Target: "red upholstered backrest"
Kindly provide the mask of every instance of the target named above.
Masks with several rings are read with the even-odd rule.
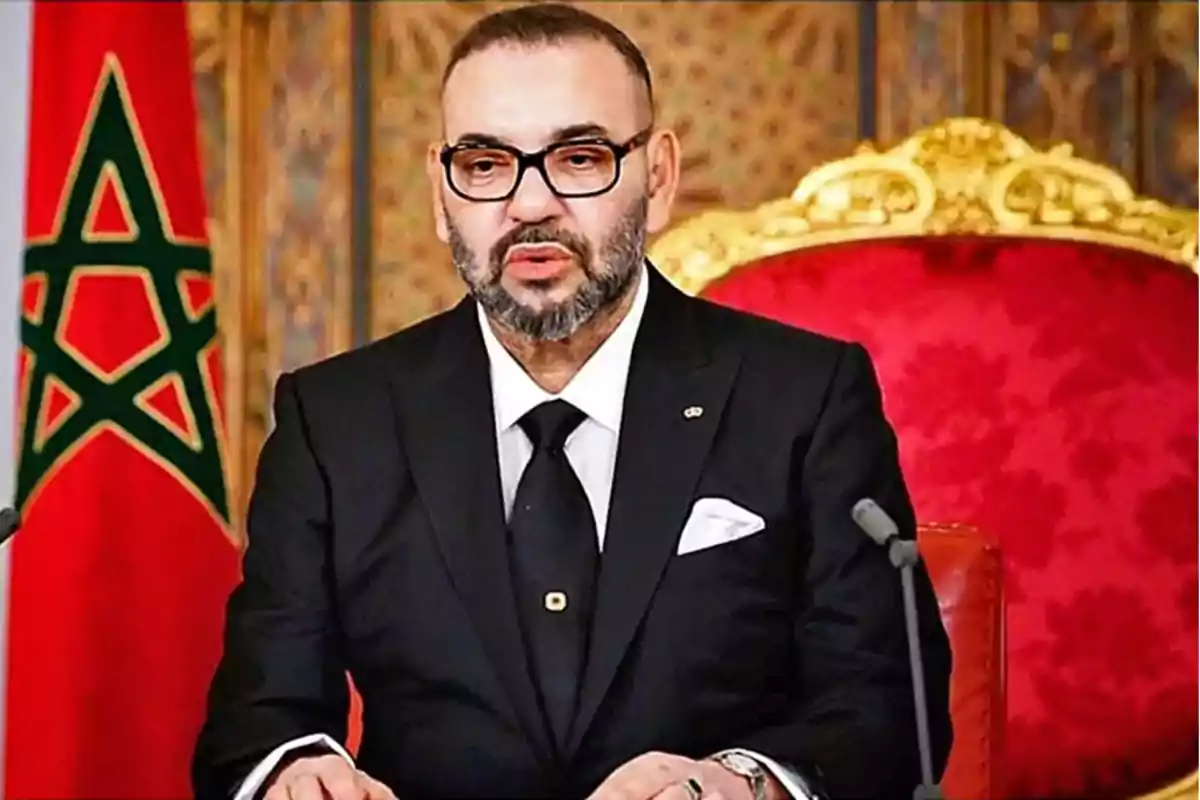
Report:
[[[951,685],[951,705],[955,742],[941,785],[944,796],[951,800],[999,797],[1003,791],[1002,752],[1004,729],[1003,577],[1000,551],[978,531],[967,527],[928,525],[918,531],[919,550],[932,579],[954,658]]]
[[[834,245],[788,253],[735,270],[702,293],[719,302],[865,344],[876,361],[889,416],[898,431],[903,466],[922,522],[965,522],[996,537],[1005,562],[1008,727],[1004,769],[1010,797],[1130,796],[1156,789],[1196,770],[1197,741],[1197,278],[1185,268],[1127,250],[1051,240],[930,237]]]

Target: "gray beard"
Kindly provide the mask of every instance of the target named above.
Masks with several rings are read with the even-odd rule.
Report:
[[[590,243],[576,234],[557,230],[551,225],[543,223],[516,228],[491,247],[486,274],[475,275],[476,256],[447,215],[448,238],[453,264],[472,295],[489,317],[510,330],[536,341],[560,341],[571,337],[599,313],[617,305],[634,283],[644,260],[648,198],[643,197],[631,204],[600,248],[600,258],[606,269],[598,275]],[[585,281],[573,295],[563,302],[535,310],[519,303],[500,283],[504,256],[513,245],[556,242],[570,250],[585,271]]]

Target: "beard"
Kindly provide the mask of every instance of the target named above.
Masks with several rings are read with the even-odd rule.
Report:
[[[646,237],[648,198],[642,197],[631,203],[599,248],[599,260],[595,257],[591,243],[585,238],[571,232],[559,230],[551,223],[538,223],[513,229],[491,247],[485,270],[478,269],[479,260],[447,214],[448,241],[454,266],[475,299],[489,317],[511,330],[537,341],[559,341],[569,338],[598,314],[617,305],[635,281],[644,258]],[[535,309],[519,302],[501,283],[504,260],[509,249],[517,244],[556,243],[571,251],[584,273],[584,281],[568,299]]]

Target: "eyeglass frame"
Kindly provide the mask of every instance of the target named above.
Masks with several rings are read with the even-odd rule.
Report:
[[[553,143],[537,151],[530,153],[509,145],[497,142],[484,143],[473,141],[444,146],[440,152],[439,159],[443,165],[446,181],[452,191],[464,200],[477,203],[506,202],[514,196],[529,168],[535,168],[548,188],[558,197],[564,199],[581,199],[599,196],[611,191],[620,181],[623,161],[633,151],[647,144],[655,128],[650,126],[635,134],[623,143],[617,143],[605,137],[589,137],[569,139]],[[612,180],[605,188],[583,193],[564,193],[557,190],[546,171],[545,160],[551,153],[570,146],[605,146],[612,151],[614,156],[614,172]],[[517,160],[517,174],[509,191],[500,197],[482,199],[472,197],[459,189],[451,176],[452,160],[456,153],[474,149],[496,150],[510,154]]]

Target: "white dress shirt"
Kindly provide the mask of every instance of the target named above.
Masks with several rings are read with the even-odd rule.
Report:
[[[482,309],[478,310],[479,322],[489,362],[501,484],[506,519],[510,513],[520,478],[532,454],[532,444],[517,423],[524,415],[543,402],[560,399],[572,404],[587,416],[565,441],[564,451],[582,485],[594,515],[599,547],[603,549],[625,392],[634,343],[646,306],[649,280],[643,266],[630,311],[557,396],[538,386],[496,337]],[[321,742],[352,763],[352,757],[331,737],[317,733],[283,744],[259,764],[241,786],[234,800],[250,800],[281,758],[294,748]],[[751,757],[768,769],[795,800],[809,799],[802,777],[756,752],[735,750]]]

